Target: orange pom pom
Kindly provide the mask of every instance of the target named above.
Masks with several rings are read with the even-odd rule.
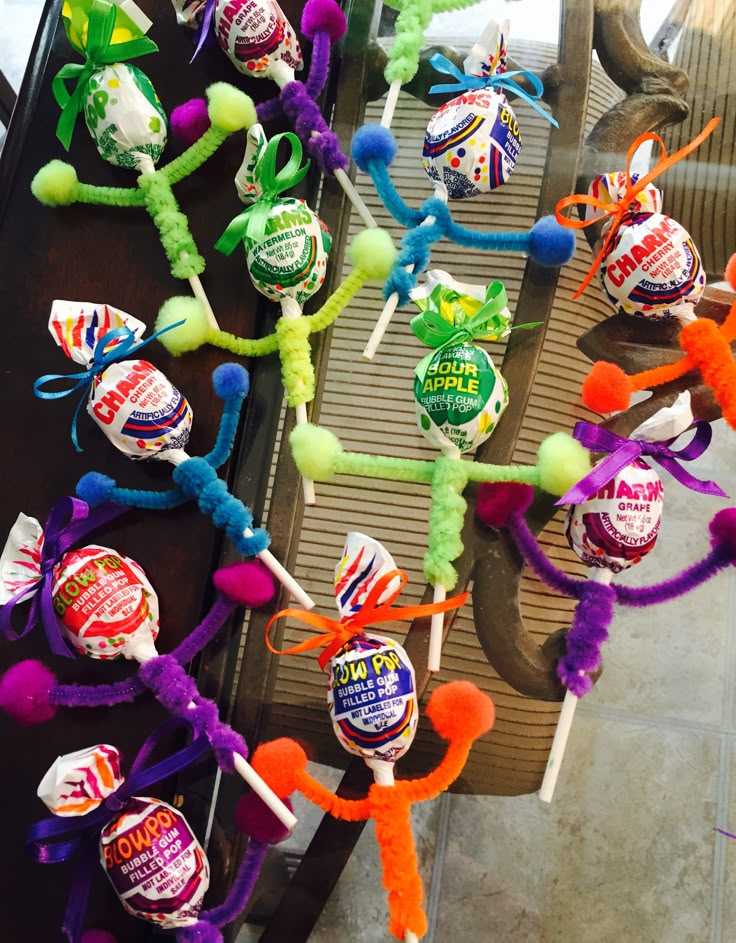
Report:
[[[602,361],[595,363],[590,373],[583,383],[582,392],[582,398],[585,405],[590,409],[599,413],[607,413],[619,410],[624,410],[628,407],[632,389],[631,379],[616,365]]]
[[[288,738],[281,738],[261,745],[255,752],[251,761],[252,767],[266,782],[280,798],[285,798],[297,789],[298,776],[306,771],[307,763],[307,755],[301,746],[295,741]]]
[[[730,257],[725,270],[725,279],[735,291],[736,289],[736,252]]]
[[[445,740],[452,741],[457,739],[474,740],[492,728],[495,718],[495,709],[491,699],[469,681],[452,681],[437,688],[431,696],[426,708],[426,713],[438,734]]]

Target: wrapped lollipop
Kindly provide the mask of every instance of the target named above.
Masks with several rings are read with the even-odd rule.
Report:
[[[166,167],[156,171],[167,137],[167,117],[146,74],[124,60],[158,49],[118,6],[104,0],[73,0],[64,7],[63,21],[72,46],[85,57],[85,65],[64,65],[53,81],[53,91],[62,111],[57,128],[57,137],[68,151],[79,111],[84,113],[88,127],[102,158],[111,163],[138,173],[137,186],[130,189],[91,186],[80,182],[73,166],[54,159],[35,175],[31,185],[34,196],[47,206],[66,206],[76,202],[110,206],[143,206],[157,227],[174,278],[188,279],[195,296],[204,304],[211,325],[216,328],[216,320],[199,277],[206,267],[191,234],[186,216],[180,211],[171,186],[188,176],[210,157],[232,133],[248,128],[256,119],[254,106],[246,94],[221,82],[207,89],[211,125],[202,138]],[[71,79],[76,83],[71,94],[65,84]],[[125,3],[126,10],[138,9],[131,3]]]
[[[310,598],[267,549],[269,538],[265,529],[253,530],[251,510],[227,491],[227,486],[219,480],[216,471],[229,456],[249,381],[247,372],[237,364],[221,365],[212,376],[216,394],[226,403],[214,449],[205,457],[190,457],[185,450],[192,422],[192,410],[184,397],[159,370],[147,361],[128,359],[157,335],[138,342],[145,325],[114,308],[83,303],[56,301],[53,305],[48,327],[65,354],[86,367],[80,374],[43,376],[34,383],[34,391],[40,398],[55,399],[80,390],[82,395],[72,422],[72,440],[79,451],[76,424],[81,404],[114,446],[132,460],[155,460],[173,463],[175,487],[168,492],[128,491],[115,488],[113,480],[92,473],[83,479],[80,496],[94,507],[110,499],[122,505],[163,509],[174,507],[192,499],[221,526],[241,553],[261,559],[293,596],[309,609],[313,604]],[[72,387],[48,392],[47,384],[74,381]]]
[[[247,903],[269,846],[287,837],[288,832],[251,793],[242,800],[236,815],[236,827],[252,836],[228,896],[221,905],[202,911],[203,901],[209,885],[209,864],[204,850],[180,810],[148,794],[150,787],[195,763],[208,750],[208,740],[200,735],[188,746],[154,764],[150,758],[160,741],[171,732],[171,720],[160,726],[143,744],[125,779],[121,772],[121,757],[116,747],[102,744],[57,758],[39,785],[38,795],[54,815],[30,826],[25,849],[41,864],[54,864],[78,857],[77,869],[62,928],[68,943],[105,939],[106,943],[115,943],[115,937],[102,931],[83,930],[95,864],[98,860],[127,912],[159,928],[175,930],[177,943],[222,943],[219,928],[235,920]]]
[[[303,177],[309,165],[301,166],[302,149],[298,138],[290,133],[278,135],[267,142],[260,124],[249,129],[246,159],[236,180],[241,198],[251,204],[231,223],[216,247],[229,254],[243,241],[249,274],[256,289],[271,300],[280,303],[282,313],[272,334],[256,339],[245,339],[210,327],[203,307],[191,299],[171,298],[161,310],[156,323],[157,331],[182,320],[186,323],[163,335],[161,341],[174,356],[209,343],[241,356],[261,356],[278,350],[288,405],[295,407],[297,424],[307,422],[307,404],[313,400],[316,381],[311,359],[310,334],[327,329],[368,279],[383,279],[389,274],[396,254],[387,232],[377,229],[364,231],[353,240],[350,249],[355,268],[317,312],[304,318],[301,307],[324,283],[331,238],[321,220],[304,201],[281,195]],[[277,151],[282,140],[289,143],[292,152],[286,166],[276,173]],[[313,483],[304,480],[305,503],[315,503]]]
[[[555,211],[558,223],[578,230],[605,220],[596,257],[586,277],[574,297],[578,297],[591,282],[596,271],[600,269],[602,287],[611,303],[629,313],[656,320],[674,317],[685,324],[695,319],[694,310],[705,286],[705,275],[699,254],[689,233],[677,222],[661,213],[661,193],[651,183],[671,166],[695,150],[715,129],[721,119],[713,118],[692,142],[669,156],[660,137],[654,133],[641,134],[628,149],[625,173],[607,173],[594,178],[587,195],[573,195],[560,200]],[[642,145],[650,141],[660,145],[661,155],[650,172],[642,176],[631,172],[631,166],[635,153]],[[584,218],[574,221],[562,215],[562,210],[569,206],[585,206]]]

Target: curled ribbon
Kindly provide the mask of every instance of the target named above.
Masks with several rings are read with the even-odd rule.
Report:
[[[688,445],[678,450],[669,448],[680,436],[659,443],[622,437],[597,425],[585,422],[577,422],[572,436],[592,452],[607,452],[612,453],[599,464],[585,477],[555,503],[559,504],[581,504],[604,487],[616,474],[633,461],[642,456],[650,456],[682,484],[690,489],[704,494],[727,497],[726,493],[714,482],[698,479],[681,466],[678,462],[695,460],[707,449],[712,437],[712,428],[708,422],[698,421],[694,425],[695,435]]]
[[[52,374],[40,376],[34,383],[34,394],[41,399],[60,399],[81,390],[82,394],[75,410],[71,428],[71,438],[77,452],[83,451],[78,442],[77,429],[78,415],[88,393],[97,377],[101,375],[108,366],[138,352],[142,348],[168,331],[183,325],[185,321],[181,320],[154,333],[144,340],[138,341],[133,331],[125,326],[114,329],[104,334],[96,344],[92,361],[86,370],[71,374]],[[75,381],[71,387],[56,391],[45,391],[41,388],[47,383],[57,381]],[[111,344],[115,344],[110,350],[106,350]]]
[[[190,60],[190,64],[193,62],[203,47],[211,28],[216,4],[216,0],[206,0],[204,7],[204,11],[197,33],[197,44],[194,52]]]
[[[513,70],[486,76],[477,76],[464,74],[455,64],[440,53],[436,53],[428,60],[434,69],[455,78],[457,82],[430,86],[429,93],[450,93],[457,94],[462,91],[489,88],[499,92],[509,92],[521,98],[533,107],[538,113],[555,127],[560,127],[553,116],[543,109],[538,103],[544,91],[543,83],[535,74],[527,70]],[[529,93],[512,79],[516,77],[523,77],[529,81],[533,88],[533,95]]]
[[[645,133],[636,138],[627,150],[626,165],[626,189],[620,200],[609,203],[587,194],[574,194],[560,200],[556,207],[555,216],[558,223],[568,228],[581,229],[600,222],[601,216],[576,220],[563,216],[561,211],[569,206],[591,206],[601,211],[604,216],[610,217],[610,224],[600,249],[585,278],[573,297],[578,298],[590,283],[595,273],[604,259],[614,237],[637,195],[665,171],[695,150],[713,131],[720,121],[720,117],[714,117],[694,139],[678,151],[668,155],[663,140],[655,133]],[[631,166],[634,155],[641,145],[649,141],[656,142],[661,150],[661,155],[651,170],[635,182],[632,181]]]
[[[290,131],[273,136],[264,149],[255,171],[262,192],[259,197],[230,223],[215,245],[215,249],[229,256],[241,240],[247,240],[252,243],[258,243],[263,240],[269,214],[282,193],[300,182],[309,170],[310,160],[302,165],[302,145],[297,136]],[[291,147],[291,155],[285,166],[277,173],[275,171],[278,148],[282,140],[287,140]]]
[[[104,0],[94,0],[89,15],[84,64],[68,63],[58,71],[52,82],[52,90],[55,98],[62,110],[57,126],[56,135],[65,148],[69,149],[78,113],[83,111],[90,81],[93,75],[101,66],[129,60],[158,50],[158,46],[146,36],[140,36],[128,41],[111,44],[117,15],[117,6]],[[77,80],[72,93],[67,90],[66,80]]]
[[[402,607],[391,607],[408,581],[408,575],[402,570],[393,570],[380,577],[373,586],[359,611],[339,621],[312,612],[296,609],[283,609],[273,616],[266,627],[265,638],[266,645],[270,652],[278,655],[295,654],[324,647],[318,659],[320,667],[324,671],[329,660],[354,636],[362,634],[366,626],[389,621],[403,621],[448,611],[461,607],[468,600],[468,592],[461,593],[442,602]],[[272,646],[269,635],[272,626],[282,617],[292,617],[323,633],[283,650],[278,650]],[[401,580],[398,589],[391,591],[387,600],[379,605],[378,601],[397,577]]]

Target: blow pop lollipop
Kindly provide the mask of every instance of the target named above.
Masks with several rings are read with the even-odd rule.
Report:
[[[188,746],[154,764],[149,759],[161,740],[172,731],[171,720],[158,727],[142,746],[126,779],[121,773],[121,759],[116,747],[102,744],[58,758],[42,780],[37,794],[54,814],[30,826],[25,849],[41,864],[59,863],[80,856],[62,927],[68,943],[99,939],[100,931],[82,932],[96,860],[102,865],[125,911],[161,929],[175,929],[177,943],[222,943],[219,928],[234,920],[246,906],[269,846],[284,839],[289,833],[251,794],[240,801],[235,825],[252,836],[227,899],[218,906],[202,912],[202,904],[209,885],[209,864],[204,850],[181,812],[167,803],[147,795],[150,787],[196,762],[208,750],[208,739],[200,735]],[[107,943],[116,943],[113,935],[103,934]]]
[[[77,415],[85,399],[88,413],[118,450],[134,460],[163,460],[176,466],[173,475],[175,487],[167,492],[131,491],[116,488],[111,479],[91,473],[79,482],[80,496],[94,507],[110,499],[122,505],[162,509],[175,507],[191,499],[219,525],[242,554],[259,557],[293,596],[309,609],[313,601],[267,549],[269,538],[265,529],[252,530],[252,512],[229,492],[225,483],[219,480],[215,471],[226,461],[231,450],[241,407],[249,385],[248,373],[237,364],[223,364],[212,374],[215,392],[226,404],[213,450],[205,457],[190,457],[185,451],[192,422],[192,411],[183,395],[150,362],[127,359],[157,335],[137,343],[145,325],[108,306],[99,306],[69,302],[54,302],[49,322],[50,333],[68,356],[87,367],[80,374],[43,376],[34,383],[34,391],[39,398],[59,398],[81,389],[82,395],[72,422],[72,438],[79,451],[76,432]],[[52,393],[44,389],[48,383],[76,381],[72,386]]]

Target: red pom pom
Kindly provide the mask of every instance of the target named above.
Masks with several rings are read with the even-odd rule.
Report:
[[[90,929],[83,932],[79,943],[117,943],[117,938],[111,933],[107,931],[98,929]]]
[[[457,739],[474,740],[491,729],[495,719],[495,709],[491,699],[469,681],[452,681],[437,688],[431,696],[426,708],[426,713],[438,734],[445,740],[452,741]]]
[[[210,120],[206,101],[200,98],[196,98],[186,102],[172,110],[169,121],[172,135],[187,146],[194,144],[210,127]]]
[[[632,389],[631,379],[618,366],[602,361],[595,363],[590,373],[583,383],[582,392],[582,398],[585,405],[590,409],[599,413],[607,413],[615,411],[624,410],[628,407]]]
[[[711,521],[709,527],[711,535],[711,541],[714,547],[719,545],[724,546],[729,550],[732,556],[736,559],[736,508],[728,508],[718,512]]]
[[[736,290],[736,252],[730,258],[727,264],[724,275],[725,279],[734,290]]]
[[[50,700],[51,692],[57,681],[53,673],[41,662],[34,660],[27,660],[18,663],[9,669],[0,680],[0,708],[20,724],[31,725],[43,723],[55,715],[56,707]]]
[[[273,845],[286,839],[291,833],[254,791],[242,796],[236,808],[235,823],[238,830],[243,833],[248,835],[260,843]],[[292,806],[288,798],[284,796],[284,801],[288,808],[293,811]]]
[[[498,528],[506,526],[511,515],[517,512],[524,513],[530,505],[533,499],[533,490],[531,486],[518,483],[510,482],[506,483],[481,483],[478,489],[475,508],[476,516],[487,525]]]
[[[213,583],[218,591],[240,605],[252,608],[264,605],[272,599],[275,593],[275,585],[270,571],[262,564],[256,561],[247,561],[233,564],[222,568],[216,571],[213,576]]]
[[[251,763],[253,768],[268,784],[280,798],[284,798],[294,792],[297,787],[297,778],[298,774],[306,771],[307,763],[307,755],[301,746],[295,741],[288,738],[281,738],[259,746],[252,758]]]

